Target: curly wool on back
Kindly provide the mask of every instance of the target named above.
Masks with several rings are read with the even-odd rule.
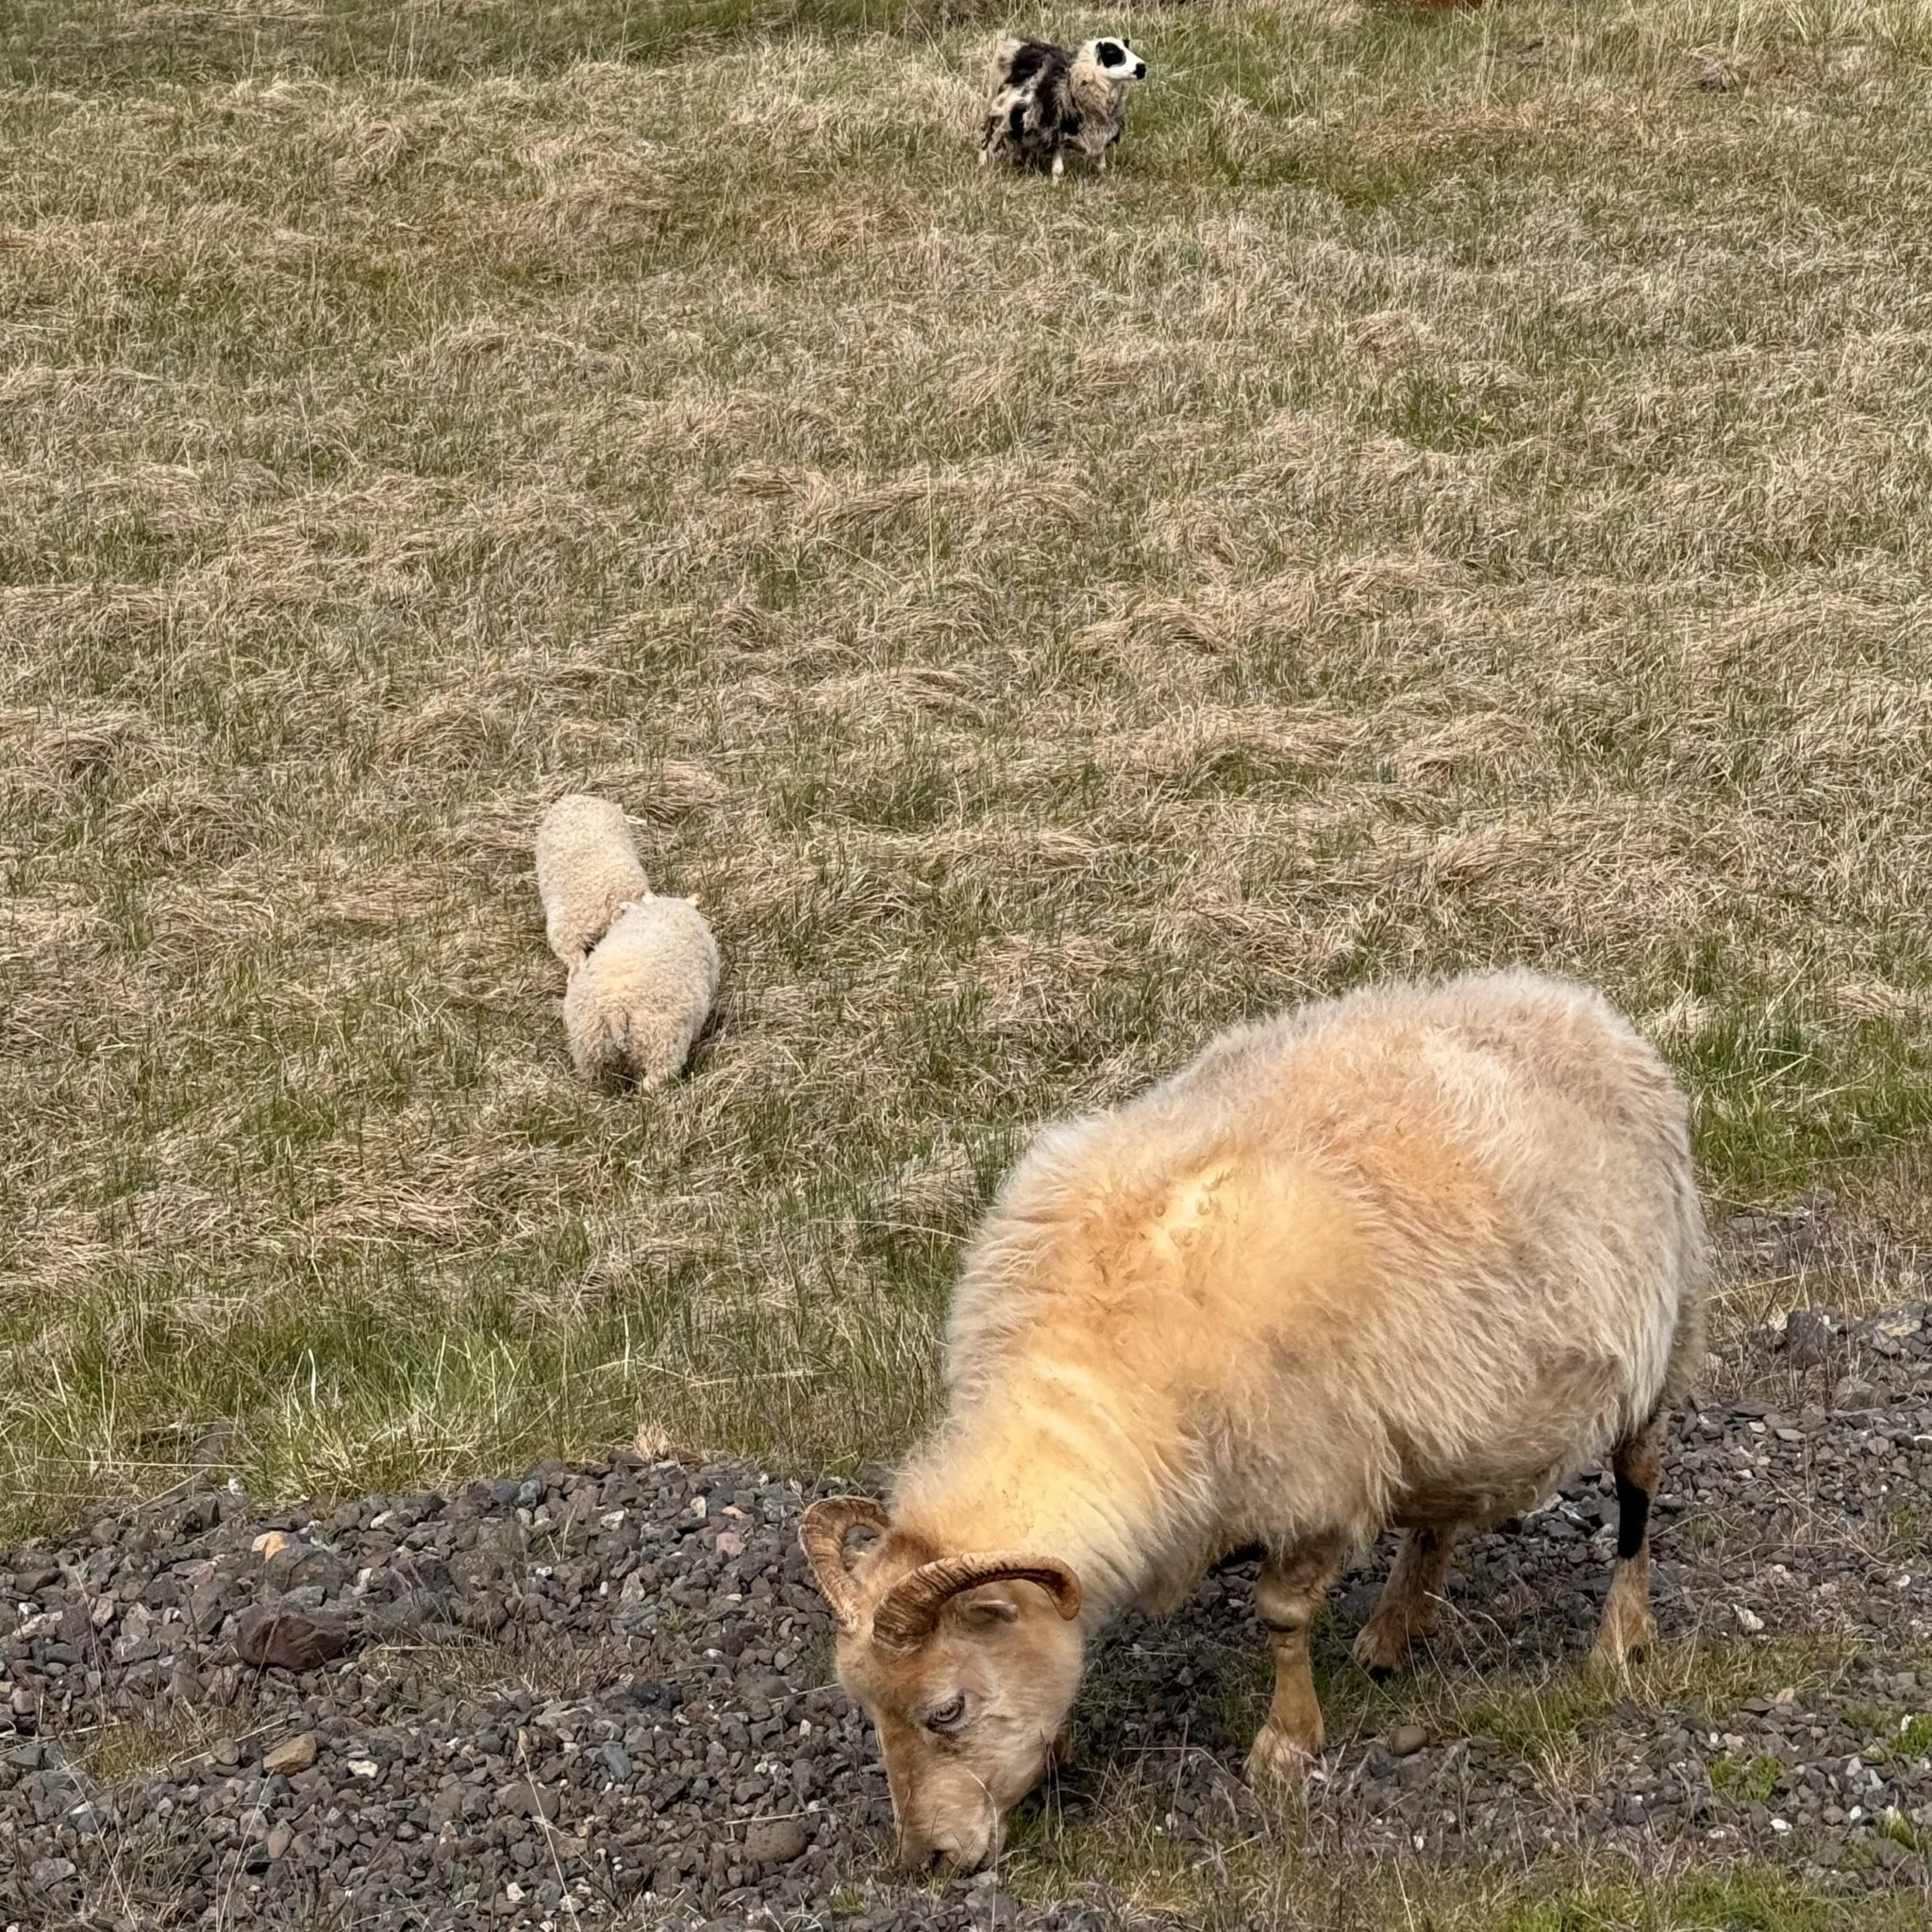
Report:
[[[650,896],[623,906],[608,932],[572,974],[562,1008],[573,1063],[586,1078],[620,1080],[654,1087],[679,1074],[716,1001],[721,957],[709,926],[691,898]]]
[[[535,843],[536,880],[545,914],[547,942],[567,968],[575,970],[609,929],[625,903],[647,898],[651,890],[622,808],[610,801],[585,794],[568,794],[555,801],[543,817]]]

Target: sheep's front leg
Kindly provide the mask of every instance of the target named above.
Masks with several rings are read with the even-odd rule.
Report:
[[[1431,1631],[1442,1595],[1456,1524],[1413,1527],[1406,1531],[1391,1572],[1371,1615],[1355,1641],[1354,1655],[1357,1663],[1379,1681],[1405,1666],[1414,1641]]]
[[[1596,1657],[1620,1666],[1628,1656],[1641,1655],[1656,1638],[1650,1606],[1650,1568],[1647,1532],[1651,1502],[1661,1474],[1657,1451],[1658,1419],[1654,1417],[1641,1433],[1616,1448],[1612,1460],[1619,1506],[1617,1564],[1594,1647]]]
[[[1302,1776],[1324,1741],[1324,1726],[1308,1657],[1308,1629],[1337,1569],[1341,1547],[1335,1541],[1303,1546],[1265,1562],[1253,1593],[1257,1615],[1269,1631],[1274,1654],[1275,1679],[1269,1715],[1257,1737],[1248,1762],[1252,1778]]]

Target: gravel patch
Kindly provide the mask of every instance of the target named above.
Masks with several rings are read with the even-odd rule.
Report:
[[[234,1491],[196,1486],[102,1520],[63,1547],[0,1553],[0,1925],[544,1927],[569,1922],[963,1928],[990,1922],[1097,1929],[1119,1918],[1104,1890],[1021,1913],[989,1878],[905,1891],[884,1875],[891,1807],[864,1724],[828,1677],[829,1628],[794,1537],[810,1489],[731,1461],[698,1467],[627,1456],[436,1494],[364,1498],[327,1514],[256,1511]],[[1414,1678],[1374,1691],[1342,1660],[1387,1563],[1386,1548],[1343,1580],[1323,1636],[1332,1741],[1293,1829],[1312,1850],[1454,1862],[1601,1844],[1642,1861],[1670,1854],[1774,1859],[1827,1890],[1923,1886],[1932,1829],[1932,1646],[1924,1607],[1932,1488],[1932,1308],[1921,1304],[1854,1323],[1816,1310],[1749,1340],[1725,1379],[1758,1392],[1692,1405],[1678,1425],[1655,1518],[1660,1674],[1588,1695],[1580,1664],[1608,1580],[1615,1509],[1607,1476],[1587,1475],[1529,1521],[1463,1543],[1430,1663]],[[1055,1795],[1066,1815],[1141,1786],[1158,1831],[1199,1852],[1256,1828],[1257,1807],[1237,1775],[1265,1693],[1263,1656],[1239,1564],[1214,1574],[1173,1621],[1123,1620],[1099,1646],[1081,1711],[1079,1761]]]

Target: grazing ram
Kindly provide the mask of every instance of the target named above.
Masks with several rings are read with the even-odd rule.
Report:
[[[836,1619],[839,1674],[878,1729],[905,1861],[978,1864],[998,1846],[1002,1818],[1049,1766],[1080,1678],[1085,1641],[1122,1605],[1172,1609],[1217,1558],[1249,1546],[1264,1554],[1254,1602],[1274,1649],[1274,1694],[1249,1760],[1257,1774],[1298,1771],[1324,1739],[1307,1646],[1310,1622],[1340,1563],[1391,1523],[1407,1530],[1391,1577],[1355,1648],[1371,1670],[1394,1669],[1432,1620],[1457,1526],[1524,1512],[1580,1467],[1610,1457],[1621,1507],[1617,1564],[1596,1645],[1615,1660],[1649,1641],[1647,1524],[1661,1410],[1701,1359],[1702,1229],[1683,1100],[1662,1062],[1596,993],[1524,971],[1364,991],[1224,1034],[1180,1073],[1114,1112],[1049,1128],[1008,1179],[966,1258],[947,1333],[949,1412],[933,1440],[898,1476],[889,1511],[865,1499],[828,1498],[808,1511],[801,1538]],[[860,1525],[878,1534],[855,1554],[846,1540]]]

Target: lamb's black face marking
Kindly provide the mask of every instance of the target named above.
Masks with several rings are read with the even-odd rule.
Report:
[[[1096,50],[1098,58],[1103,67],[1110,69],[1124,66],[1128,58],[1125,49],[1118,42],[1104,39],[1099,42]]]

